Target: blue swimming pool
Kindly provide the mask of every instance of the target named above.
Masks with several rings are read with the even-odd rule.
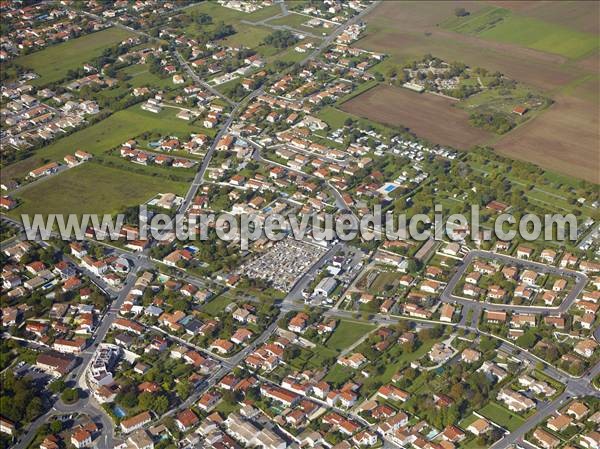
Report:
[[[115,414],[118,418],[122,418],[126,416],[127,415],[125,411],[120,407],[116,405],[113,408],[113,410]]]

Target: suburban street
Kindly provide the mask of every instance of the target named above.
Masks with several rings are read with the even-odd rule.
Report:
[[[414,322],[418,329],[447,325],[452,331],[463,330],[475,335],[475,342],[483,336],[496,339],[500,350],[513,355],[526,367],[538,367],[544,373],[565,385],[565,390],[553,400],[537,401],[535,412],[519,427],[492,445],[492,449],[506,449],[517,444],[528,449],[533,449],[532,445],[523,441],[525,435],[574,398],[586,396],[600,397],[600,391],[591,383],[600,373],[600,363],[592,366],[581,376],[573,376],[507,339],[479,329],[479,322],[485,310],[549,315],[569,312],[591,279],[582,272],[476,249],[468,252],[458,265],[436,301],[462,306],[459,322],[445,322],[389,313],[373,313],[368,315],[368,322],[380,326],[392,326],[405,321]],[[142,252],[129,251],[105,242],[85,238],[91,243],[103,245],[112,255],[126,258],[131,267],[120,287],[112,286],[67,254],[62,259],[72,265],[104,293],[111,302],[99,319],[85,350],[78,354],[78,364],[65,378],[69,387],[77,387],[83,394],[75,403],[67,404],[55,396],[51,409],[28,424],[12,448],[27,449],[43,425],[52,419],[75,414],[85,414],[101,425],[100,434],[94,441],[95,449],[112,449],[122,440],[113,420],[93,398],[86,380],[86,374],[99,345],[104,341],[141,272],[145,270],[159,271],[164,268],[160,261],[150,258],[148,249]],[[553,306],[498,304],[470,299],[454,293],[472,263],[477,259],[491,260],[540,273],[572,279],[574,283],[560,304]],[[177,401],[176,405],[161,415],[152,415],[152,425],[196,404],[200,397],[243,362],[245,358],[276,335],[279,329],[278,323],[288,312],[304,310],[311,305],[303,297],[303,292],[336,255],[351,248],[349,244],[337,240],[326,247],[323,255],[299,276],[281,301],[276,303],[278,312],[269,325],[249,344],[230,357],[224,357],[157,326],[145,326],[150,330],[197,351],[217,362],[214,368],[194,389],[189,396]],[[221,139],[227,135],[248,104],[263,94],[269,82],[319,57],[348,26],[361,22],[381,1],[375,1],[359,13],[337,27],[327,37],[307,32],[302,33],[319,41],[318,45],[302,60],[273,75],[240,101],[234,101],[201,78],[173,45],[167,50],[194,83],[226,102],[231,109],[221,117],[215,137],[195,172],[181,203],[177,208],[176,214],[186,214],[205,180],[205,176]],[[356,225],[359,219],[334,184],[325,178],[323,185],[331,192],[324,201],[329,208],[335,206],[338,213],[348,215]],[[226,289],[225,281],[214,274],[206,280],[188,273],[184,268],[173,268],[174,276],[200,287],[217,285]],[[261,154],[262,147],[250,139],[249,143],[254,149],[252,159],[262,164],[283,167],[288,171],[315,181],[317,176],[265,158]],[[340,309],[341,300],[332,307],[324,306],[322,316],[338,319],[366,321],[359,310]],[[301,33],[291,26],[270,24],[269,20],[290,15],[286,3],[280,0],[281,14],[255,22],[241,20],[242,23]],[[89,12],[82,11],[87,17],[158,41],[149,34]],[[349,416],[369,427],[370,423],[352,410],[343,410],[334,405],[329,408]],[[39,184],[68,169],[67,165],[61,165],[57,172],[18,188],[14,192]],[[21,222],[3,214],[0,218],[23,233],[25,229]],[[40,350],[48,346],[21,338],[21,334],[14,338]],[[362,271],[358,270],[354,277],[338,283],[350,289]],[[364,249],[364,263],[369,269],[375,263]],[[16,235],[2,242],[2,250],[19,239]],[[591,332],[595,340],[600,343],[600,326]],[[384,438],[383,448],[399,448]],[[358,340],[343,353],[350,352],[362,340]],[[316,404],[327,405],[324,401],[310,397]],[[324,157],[327,166],[338,162]],[[41,238],[36,238],[39,245],[49,245]],[[256,374],[264,383],[273,381]],[[176,7],[171,13],[191,6]],[[152,241],[151,246],[158,247],[159,241]],[[60,238],[58,233],[52,232],[51,237]],[[415,279],[406,283],[417,285]]]
[[[474,250],[469,253],[451,279],[441,296],[442,301],[462,303],[465,308],[459,324],[435,322],[391,315],[375,314],[370,317],[370,321],[379,325],[393,325],[402,320],[416,321],[422,328],[438,324],[464,329],[477,334],[486,334],[479,330],[475,318],[471,324],[465,322],[468,308],[472,308],[479,313],[492,305],[454,297],[450,293],[472,260],[477,257],[489,259],[494,258],[508,263],[531,267],[542,272],[549,272],[576,277],[576,284],[563,303],[559,306],[561,311],[565,311],[573,302],[585,284],[587,277],[581,273],[487,252]],[[187,400],[161,417],[169,416],[189,406],[199,399],[202,394],[210,388],[222,377],[233,370],[245,357],[269,339],[277,329],[277,322],[286,312],[302,310],[305,306],[301,294],[321,268],[336,254],[345,248],[346,244],[342,242],[332,246],[295,284],[280,304],[280,314],[274,321],[254,342],[232,357],[228,358],[217,356],[201,348],[202,352],[207,353],[220,362],[220,366],[193,392]],[[524,425],[495,444],[494,449],[507,448],[564,404],[568,398],[586,395],[600,396],[599,392],[591,385],[591,380],[600,373],[600,364],[593,367],[583,376],[579,378],[571,376],[542,361],[545,373],[567,385],[565,391],[556,399],[539,407],[534,415],[527,420]],[[110,308],[102,318],[92,338],[91,344],[81,356],[82,360],[69,376],[80,388],[86,390],[84,373],[93,356],[96,347],[104,338],[112,325],[125,298],[133,286],[140,270],[156,267],[155,263],[148,259],[145,255],[121,250],[119,254],[134,262],[123,286]],[[98,449],[112,448],[114,440],[113,422],[92,399],[86,397],[71,405],[64,404],[59,400],[49,412],[34,421],[15,448],[25,449],[36,433],[38,428],[51,417],[71,414],[74,410],[83,411],[103,423],[102,434],[98,441]],[[510,353],[518,348],[522,360],[534,365],[542,360],[510,342],[502,340],[500,348]],[[354,319],[355,312],[332,308],[324,312],[325,316],[347,319]],[[517,311],[540,313],[540,307],[514,306]],[[91,273],[85,272],[94,282],[103,282]],[[545,312],[555,312],[556,308],[550,308]],[[21,225],[15,221],[14,225]]]
[[[501,310],[508,310],[516,312],[531,313],[562,313],[569,309],[584,288],[588,281],[588,277],[583,273],[544,264],[537,262],[520,259],[505,255],[481,250],[472,250],[466,255],[458,269],[452,277],[445,288],[441,296],[442,301],[447,302],[453,302],[476,309]],[[529,268],[541,273],[567,277],[575,278],[575,284],[561,304],[555,307],[537,306],[526,306],[507,304],[497,304],[469,299],[457,296],[452,293],[471,264],[477,258],[497,261],[510,264],[519,268]]]

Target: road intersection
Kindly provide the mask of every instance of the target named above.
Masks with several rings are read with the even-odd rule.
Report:
[[[518,349],[520,358],[534,364],[543,362],[545,372],[565,384],[565,391],[554,400],[540,406],[532,416],[520,427],[492,446],[495,449],[503,449],[520,441],[524,435],[566,403],[572,397],[587,395],[600,396],[591,383],[592,379],[600,373],[600,365],[593,366],[582,377],[574,377],[560,370],[510,342],[480,331],[477,324],[483,310],[505,310],[546,314],[566,312],[570,308],[589,280],[583,273],[479,250],[469,252],[448,283],[441,296],[442,301],[463,305],[463,314],[459,323],[446,323],[385,314],[374,314],[369,318],[373,323],[384,325],[392,325],[407,319],[425,326],[443,325],[501,339],[501,348],[511,353]],[[456,296],[453,292],[470,264],[476,258],[493,259],[522,267],[533,268],[539,272],[571,277],[575,278],[575,285],[561,304],[555,307],[522,306],[485,303]],[[303,310],[302,292],[322,267],[347,244],[338,243],[331,246],[323,257],[302,275],[279,305],[279,314],[257,339],[232,357],[224,358],[210,354],[221,363],[219,367],[200,384],[184,402],[157,418],[162,419],[192,405],[221,378],[235,368],[253,351],[272,337],[278,331],[277,323],[288,311]],[[89,349],[82,353],[81,362],[69,376],[69,380],[88,393],[85,374],[95,352],[95,348],[103,341],[119,313],[120,309],[133,286],[140,270],[155,268],[157,264],[149,259],[146,253],[134,253],[111,246],[112,249],[132,262],[131,270],[118,294],[102,280],[85,269],[85,274],[110,295],[114,302],[102,318],[91,339]],[[115,439],[112,420],[91,397],[84,397],[69,406],[58,399],[50,411],[39,417],[28,426],[27,431],[14,447],[18,449],[25,449],[34,438],[39,428],[51,418],[74,413],[85,413],[102,423],[101,436],[97,441],[98,449],[113,448]],[[227,102],[233,109],[223,124],[206,154],[177,212],[186,212],[204,181],[204,176],[221,138],[227,134],[232,124],[247,102],[264,93],[264,87],[257,88],[241,102],[235,102],[220,93],[201,79],[175,49],[174,54],[180,64],[194,81]],[[340,26],[328,36],[305,58],[297,64],[304,65],[319,55],[348,26],[361,20],[379,2],[375,2],[366,9]],[[325,311],[324,315],[339,318],[354,318],[354,313],[334,308]],[[339,192],[330,185],[338,207],[342,211],[350,211]],[[273,163],[262,159],[257,148],[256,158],[262,162]],[[595,338],[600,341],[600,328],[594,331]],[[282,3],[282,15],[287,15],[286,4]],[[472,320],[467,320],[468,310],[472,310]],[[20,223],[2,216],[13,223]],[[141,32],[124,27],[131,31]]]

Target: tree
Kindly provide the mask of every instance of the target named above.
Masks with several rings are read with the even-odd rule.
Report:
[[[35,397],[27,404],[26,411],[25,410],[27,420],[31,421],[36,418],[41,414],[43,406],[41,398]]]
[[[190,395],[192,388],[190,383],[186,380],[181,380],[176,386],[176,391],[177,393],[180,398],[185,399]]]
[[[199,13],[194,16],[192,16],[196,22],[197,23],[202,25],[211,24],[212,22],[212,17],[209,15],[205,13]]]
[[[61,379],[59,379],[54,381],[48,385],[48,388],[52,393],[57,394],[61,392],[65,389],[66,385],[64,381]]]
[[[61,397],[62,401],[68,404],[71,404],[75,402],[79,399],[79,393],[77,389],[75,388],[67,388],[62,392]]]
[[[265,44],[274,46],[275,48],[282,49],[287,48],[293,45],[298,42],[298,38],[291,32],[287,30],[277,30],[265,37],[264,42]]]
[[[164,395],[160,395],[155,398],[152,408],[157,414],[162,415],[168,410],[169,404],[168,398]]]
[[[153,404],[154,400],[154,399],[151,393],[147,392],[144,392],[139,395],[138,402],[139,407],[143,409],[150,409]]]
[[[532,348],[537,341],[537,337],[533,332],[529,331],[528,331],[521,336],[517,338],[516,343],[520,346],[522,346],[528,348]]]
[[[464,17],[469,15],[469,13],[465,8],[459,7],[460,8],[455,8],[454,12],[457,17]]]
[[[53,434],[57,434],[62,431],[62,422],[59,420],[53,420],[50,424],[50,430]]]

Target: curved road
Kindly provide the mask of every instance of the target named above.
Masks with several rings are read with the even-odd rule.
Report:
[[[464,258],[462,264],[454,274],[448,283],[441,295],[442,302],[455,302],[465,306],[477,309],[499,310],[508,311],[536,313],[562,313],[567,311],[584,288],[588,281],[588,277],[584,273],[552,266],[537,262],[515,258],[511,256],[480,250],[472,250]],[[531,268],[539,273],[552,274],[564,277],[571,277],[576,279],[575,284],[560,305],[556,307],[532,306],[523,306],[507,304],[496,304],[468,299],[460,296],[456,296],[452,293],[475,258],[490,260],[496,260],[516,266],[520,268]]]

